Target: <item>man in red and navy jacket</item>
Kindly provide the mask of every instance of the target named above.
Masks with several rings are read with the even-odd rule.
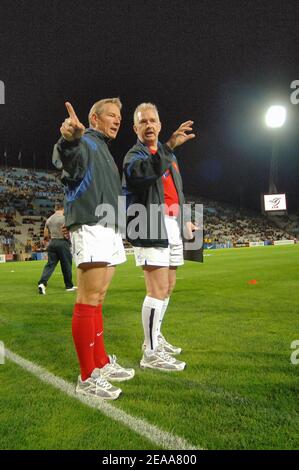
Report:
[[[173,346],[164,337],[161,332],[161,326],[169,301],[171,293],[175,285],[177,267],[184,264],[183,256],[182,223],[184,198],[181,178],[177,160],[173,152],[175,148],[196,137],[192,132],[193,121],[187,121],[181,124],[165,144],[161,144],[158,139],[161,128],[161,124],[157,108],[151,103],[142,103],[136,109],[134,115],[134,130],[138,137],[137,143],[130,149],[124,160],[123,190],[127,198],[127,237],[133,246],[137,266],[141,266],[144,273],[147,294],[142,307],[142,320],[144,332],[143,356],[140,363],[141,367],[155,369],[171,371],[182,371],[186,366],[185,362],[177,360],[174,356],[181,353],[181,348]],[[197,228],[188,220],[188,229],[190,233]]]

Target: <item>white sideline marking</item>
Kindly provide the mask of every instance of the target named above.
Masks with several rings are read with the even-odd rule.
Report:
[[[5,356],[10,360],[29,372],[42,381],[53,386],[60,391],[92,408],[97,409],[104,415],[121,423],[125,426],[139,435],[160,446],[165,449],[174,450],[204,450],[194,446],[184,439],[180,437],[159,429],[158,427],[149,423],[145,420],[134,417],[104,401],[100,401],[93,398],[81,397],[76,394],[74,385],[52,374],[42,367],[19,356],[6,348],[5,351]]]

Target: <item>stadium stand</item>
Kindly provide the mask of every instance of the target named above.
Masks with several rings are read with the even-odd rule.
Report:
[[[228,204],[213,201],[200,197],[195,197],[191,195],[186,195],[186,201],[193,204],[203,204],[204,237],[205,243],[220,243],[224,244],[229,243],[233,246],[237,244],[244,244],[252,242],[263,242],[268,241],[271,243],[278,240],[291,240],[295,239],[299,232],[299,214],[295,214],[289,217],[285,216],[283,221],[280,217],[268,217],[253,211],[246,210],[244,209],[240,210]]]
[[[30,259],[32,251],[44,251],[43,240],[43,229],[46,218],[53,212],[55,201],[63,198],[63,192],[61,183],[55,174],[43,171],[34,171],[30,169],[10,168],[0,169],[0,253],[7,254],[14,253],[23,255],[19,259]]]
[[[0,168],[0,254],[15,254],[20,259],[32,259],[32,253],[45,251],[45,246],[43,240],[43,230],[46,218],[53,213],[55,201],[63,199],[63,188],[57,173],[38,170],[15,168]],[[251,242],[265,242],[272,243],[278,240],[295,240],[299,233],[299,213],[281,217],[270,218],[256,212],[243,209],[237,209],[231,205],[187,194],[186,201],[195,204],[203,204],[204,228],[204,239],[206,244],[215,243],[219,245],[232,246],[247,244]],[[130,248],[129,243],[125,241],[126,248]]]

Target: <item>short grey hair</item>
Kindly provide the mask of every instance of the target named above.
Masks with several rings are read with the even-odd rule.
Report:
[[[96,113],[98,115],[100,115],[103,110],[104,105],[108,103],[112,103],[116,105],[119,109],[120,111],[122,108],[122,104],[119,98],[117,97],[115,98],[108,98],[100,100],[95,103],[94,103],[89,112],[88,118],[90,127],[92,125],[91,120],[92,115]]]
[[[158,110],[155,104],[149,102],[147,103],[142,103],[136,107],[135,111],[134,112],[134,123],[135,125],[138,124],[138,112],[148,109],[152,109],[157,115],[159,121],[160,123],[160,120]]]

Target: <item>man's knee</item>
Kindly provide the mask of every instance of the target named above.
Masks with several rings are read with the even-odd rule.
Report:
[[[91,285],[84,283],[84,285],[82,285],[79,281],[78,290],[78,301],[79,303],[83,303],[91,305],[97,305],[103,303],[106,293],[106,289],[100,287],[95,285]]]
[[[159,286],[158,285],[154,286],[150,286],[147,290],[147,295],[150,297],[155,298],[160,300],[164,300],[168,295],[169,288],[168,283],[167,285]]]
[[[77,303],[81,303],[89,305],[95,305],[95,306],[99,304],[98,292],[95,292],[83,290],[79,288],[79,290],[77,296]]]

